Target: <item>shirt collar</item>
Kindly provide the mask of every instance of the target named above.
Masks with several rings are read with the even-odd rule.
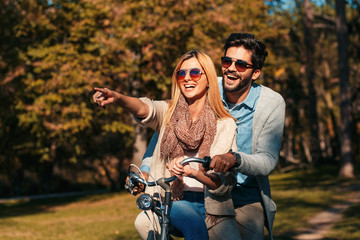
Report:
[[[257,95],[258,90],[257,90],[260,85],[253,82],[251,86],[250,90],[247,96],[243,102],[238,105],[245,105],[249,108],[252,109],[255,107],[256,101],[258,97],[258,93]],[[223,78],[218,76],[219,88],[222,98],[222,100],[225,106],[228,107],[228,104],[226,100],[226,96],[223,87]]]
[[[244,104],[250,108],[253,109],[255,108],[255,105],[258,97],[257,90],[260,86],[260,85],[253,82],[250,88],[250,90],[247,96],[243,102],[241,103]]]

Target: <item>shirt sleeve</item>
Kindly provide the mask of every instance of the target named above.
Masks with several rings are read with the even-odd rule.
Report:
[[[274,99],[270,99],[267,104],[262,104],[261,109],[256,109],[262,114],[258,114],[261,121],[252,124],[257,124],[254,129],[261,132],[257,135],[256,142],[252,146],[253,149],[251,154],[247,154],[243,152],[239,152],[241,157],[240,166],[236,168],[236,170],[246,175],[257,176],[268,176],[275,168],[277,164],[282,140],[285,116],[285,103],[283,98],[278,98],[279,100],[273,104],[269,104],[270,100],[274,101]]]
[[[157,133],[154,133],[152,137],[145,153],[142,160],[141,167],[140,166],[141,171],[144,171],[148,173],[150,172],[150,169],[152,161],[152,157],[156,146],[158,141],[158,137]]]
[[[143,103],[147,104],[149,108],[149,112],[148,116],[142,119],[133,116],[135,120],[139,124],[145,127],[149,127],[153,129],[157,132],[160,131],[161,126],[163,122],[164,117],[168,108],[168,105],[166,101],[157,101],[149,100],[151,99],[144,97],[146,98],[140,98],[140,99]]]

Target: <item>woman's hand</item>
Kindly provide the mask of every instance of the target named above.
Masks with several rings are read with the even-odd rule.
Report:
[[[136,117],[141,119],[147,117],[150,111],[148,105],[141,101],[139,98],[127,96],[108,89],[106,88],[94,88],[94,90],[96,90],[95,94],[93,96],[93,101],[97,104],[102,107],[104,107],[109,104],[114,103],[116,102],[118,105],[131,114],[132,114]]]
[[[181,165],[181,162],[185,159],[182,157],[180,158],[176,158],[166,165],[170,172],[174,175],[181,178],[183,176],[191,177],[196,178],[198,174],[202,171],[204,171],[203,168],[199,169],[195,169],[190,166],[190,164]]]
[[[106,88],[94,88],[96,91],[93,96],[93,101],[100,106],[103,107],[116,101],[116,92],[113,91]]]
[[[137,196],[135,195],[139,194],[144,191],[145,187],[142,183],[138,183],[138,186],[133,189],[132,194],[132,195]],[[149,174],[146,172],[142,171],[142,174],[139,174],[139,176],[147,181],[148,180]],[[129,176],[126,178],[126,182],[128,181],[130,177]]]
[[[170,161],[170,162],[166,164],[166,166],[172,175],[174,175],[178,177],[180,177],[182,176],[184,172],[184,168],[181,164],[184,158],[176,158]]]

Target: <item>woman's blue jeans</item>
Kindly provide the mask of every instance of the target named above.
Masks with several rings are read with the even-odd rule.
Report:
[[[201,192],[194,192],[184,191],[182,200],[176,201],[173,202],[171,207],[170,214],[171,228],[174,228],[183,234],[183,237],[187,240],[209,240],[208,231],[205,222],[205,217],[204,194]]]

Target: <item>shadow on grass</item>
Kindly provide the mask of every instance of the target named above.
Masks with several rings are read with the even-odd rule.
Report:
[[[303,169],[299,170],[295,170],[291,172],[276,174],[276,173],[270,176],[272,189],[283,190],[287,190],[296,188],[299,189],[303,188],[307,189],[316,187],[324,189],[330,188],[334,188],[334,186],[344,186],[352,182],[347,179],[340,179],[336,177],[338,174],[338,168],[335,166],[329,165],[331,166],[320,167],[322,168],[311,170],[305,170]]]
[[[10,217],[23,216],[35,214],[43,212],[51,212],[50,208],[57,206],[61,206],[65,205],[82,200],[86,199],[87,202],[95,202],[103,199],[108,196],[107,191],[103,191],[103,193],[99,192],[99,193],[76,194],[73,196],[63,196],[59,195],[58,197],[46,197],[39,199],[31,199],[27,198],[0,203],[0,219]]]
[[[294,237],[288,236],[279,236],[275,235],[273,238],[276,240],[298,240]],[[320,240],[338,240],[340,239],[334,238],[323,238]],[[270,238],[266,237],[263,239],[270,240],[268,239]],[[292,233],[288,234],[291,235],[292,235]]]

